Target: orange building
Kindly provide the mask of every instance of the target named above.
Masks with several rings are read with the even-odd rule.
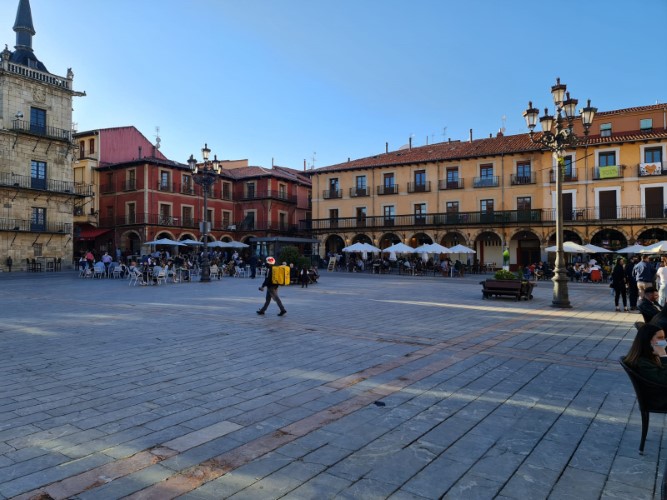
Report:
[[[321,243],[321,252],[339,252],[346,245],[364,241],[383,248],[400,241],[415,247],[423,243],[436,242],[449,247],[459,243],[474,248],[479,263],[501,265],[503,248],[509,247],[513,267],[547,259],[545,248],[555,243],[555,163],[550,152],[531,142],[528,134],[472,139],[472,130],[470,140],[446,142],[391,151],[310,171],[313,188],[313,219],[308,225]],[[637,242],[648,243],[667,238],[667,166],[664,162],[667,145],[667,105],[660,104],[597,113],[588,138],[566,153],[562,204],[565,222],[565,240],[598,245],[613,251]],[[577,123],[574,131],[583,139],[583,132]]]

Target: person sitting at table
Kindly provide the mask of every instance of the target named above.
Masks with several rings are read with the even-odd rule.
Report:
[[[447,259],[443,259],[440,263],[440,267],[441,273],[443,277],[447,277],[449,274],[449,266],[448,261]]]
[[[309,280],[310,278],[310,283],[316,284],[318,279],[319,279],[319,274],[316,267],[315,266],[311,266],[310,270],[308,272]]]

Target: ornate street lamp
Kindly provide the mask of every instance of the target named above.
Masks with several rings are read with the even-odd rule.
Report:
[[[574,132],[573,127],[578,100],[571,98],[565,84],[561,84],[559,77],[551,90],[557,116],[549,115],[547,107],[543,116],[539,118],[542,130],[541,135],[535,135],[534,130],[537,124],[539,111],[530,101],[528,108],[523,114],[530,133],[530,137],[533,143],[542,145],[551,152],[556,162],[556,253],[553,297],[552,306],[562,308],[570,308],[567,284],[568,280],[563,249],[563,223],[562,186],[565,163],[563,154],[566,148],[573,148],[582,142]],[[597,109],[590,106],[590,99],[587,106],[579,111],[584,129],[584,135],[587,137]]]
[[[202,148],[203,164],[198,165],[196,159],[191,155],[187,162],[193,175],[194,182],[202,187],[204,198],[204,213],[203,222],[200,223],[200,230],[202,234],[204,244],[203,255],[201,262],[201,282],[210,282],[210,265],[208,257],[208,240],[209,226],[207,204],[209,188],[215,183],[221,171],[221,167],[216,154],[211,162],[209,158],[211,150],[206,145]]]

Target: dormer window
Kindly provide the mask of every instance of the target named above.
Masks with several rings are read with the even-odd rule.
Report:
[[[644,131],[648,131],[652,130],[652,120],[653,119],[650,118],[646,119],[641,119],[640,122],[640,130]]]
[[[601,137],[610,137],[612,134],[612,127],[611,123],[602,123],[604,124],[600,124],[600,133]]]

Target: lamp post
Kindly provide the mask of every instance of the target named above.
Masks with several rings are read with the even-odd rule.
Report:
[[[209,157],[211,150],[206,145],[202,148],[203,164],[198,165],[196,159],[191,155],[187,162],[193,175],[194,182],[202,187],[204,199],[204,215],[200,230],[202,234],[204,243],[203,255],[201,263],[201,282],[210,282],[210,265],[208,257],[208,238],[209,226],[207,204],[209,187],[214,184],[222,170],[215,154],[213,161],[209,161]]]
[[[540,144],[550,151],[556,162],[556,249],[555,274],[552,280],[554,284],[552,307],[565,308],[571,308],[567,285],[568,281],[563,249],[563,223],[562,186],[565,162],[563,153],[568,148],[573,148],[581,142],[580,138],[575,134],[573,128],[578,100],[571,98],[565,84],[561,84],[559,77],[551,90],[557,116],[550,115],[547,107],[543,116],[539,118],[542,130],[541,135],[537,136],[533,133],[538,120],[539,112],[530,101],[528,108],[523,114],[529,129],[531,141],[536,144]],[[597,109],[590,106],[590,99],[587,106],[579,111],[582,121],[585,136],[587,136]]]

